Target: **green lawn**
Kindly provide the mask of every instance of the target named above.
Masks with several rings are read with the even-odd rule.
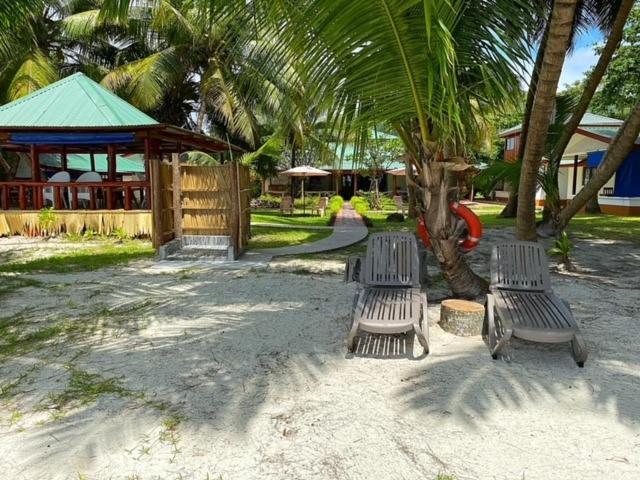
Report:
[[[293,214],[282,214],[277,210],[260,209],[251,211],[251,220],[252,224],[266,223],[288,225],[319,226],[328,226],[329,216],[322,217],[318,215],[311,215],[308,211],[305,216],[302,214],[302,210],[295,210]]]
[[[136,259],[153,257],[155,253],[149,242],[134,240],[121,242],[107,241],[94,247],[71,250],[46,257],[29,260],[6,263],[0,265],[0,273],[69,273],[73,272],[95,270],[125,263]]]
[[[612,240],[620,240],[640,243],[640,217],[627,217],[608,215],[577,214],[571,221],[567,230],[570,234],[574,234],[581,237],[596,238]],[[481,204],[472,208],[479,216],[485,228],[495,228],[511,226],[515,226],[515,219],[511,218],[501,218],[497,216],[504,206],[491,204]]]
[[[275,227],[265,227],[253,226],[251,230],[252,235],[247,249],[255,249],[274,248],[297,245],[299,244],[318,241],[332,234],[332,229],[291,229]]]

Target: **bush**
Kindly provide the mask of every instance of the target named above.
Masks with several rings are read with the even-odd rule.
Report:
[[[363,217],[366,217],[369,210],[369,202],[363,197],[359,197],[357,196],[352,198],[350,202],[353,207],[358,214]]]
[[[328,205],[328,209],[331,216],[335,216],[342,208],[344,204],[344,200],[341,196],[337,195],[330,197],[330,199]]]
[[[303,203],[302,199],[294,199],[294,207],[298,209],[302,209],[304,208],[309,209],[316,208],[319,204],[319,196],[310,195],[312,196],[305,196],[304,203]]]
[[[404,215],[400,213],[391,213],[386,217],[386,221],[389,222],[395,222],[400,223],[404,222]]]
[[[283,198],[277,195],[264,194],[257,198],[251,200],[251,208],[266,208],[279,209]]]

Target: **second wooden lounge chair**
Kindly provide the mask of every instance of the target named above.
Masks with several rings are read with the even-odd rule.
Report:
[[[571,342],[572,353],[579,367],[583,367],[589,353],[567,302],[556,296],[551,289],[547,258],[541,245],[531,242],[512,242],[494,246],[491,258],[491,279],[490,292],[487,296],[487,313],[485,331],[491,354],[495,360],[512,336],[535,342],[552,343]]]
[[[427,301],[426,292],[420,288],[418,251],[416,239],[412,233],[388,232],[374,234],[369,237],[366,256],[349,259],[347,266],[346,281],[357,280],[361,286],[354,300],[352,326],[347,341],[349,352],[354,350],[358,330],[381,334],[394,334],[414,331],[426,354],[429,350],[428,343]]]

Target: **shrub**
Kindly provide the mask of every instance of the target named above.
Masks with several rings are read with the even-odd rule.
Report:
[[[342,208],[344,204],[344,200],[341,196],[337,195],[331,197],[328,204],[328,208],[330,215],[335,216]]]
[[[44,235],[49,236],[53,233],[53,231],[57,218],[55,213],[53,207],[48,207],[40,210],[38,217],[38,225],[40,230]]]
[[[363,197],[359,197],[357,196],[352,198],[350,202],[353,207],[358,214],[363,217],[366,217],[369,210],[369,202]]]
[[[386,217],[386,221],[389,222],[395,222],[400,223],[404,222],[404,215],[400,213],[391,213]]]
[[[302,199],[294,199],[294,207],[298,209],[302,209],[304,208],[309,209],[317,207],[319,203],[319,196],[310,195],[312,196],[305,196],[304,205]]]
[[[251,200],[251,208],[274,208],[276,209],[281,207],[282,197],[275,195],[265,194]]]

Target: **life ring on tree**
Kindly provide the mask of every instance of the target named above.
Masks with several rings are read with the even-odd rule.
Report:
[[[467,225],[467,236],[460,244],[461,249],[466,252],[470,251],[477,247],[482,236],[482,225],[478,216],[469,208],[457,202],[450,203],[450,211],[465,221]],[[430,238],[424,221],[424,217],[420,216],[417,229],[420,237],[425,247],[430,248]]]

